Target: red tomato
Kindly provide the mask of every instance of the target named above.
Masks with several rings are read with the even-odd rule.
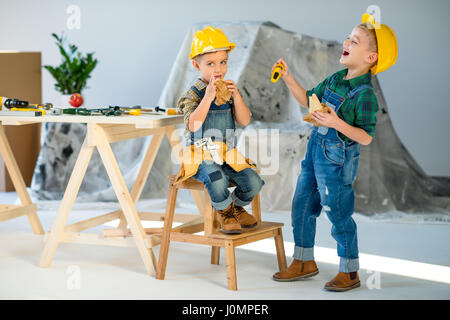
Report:
[[[80,107],[83,103],[83,96],[82,98],[81,94],[75,93],[76,94],[72,94],[69,101],[70,105],[72,105],[74,107]]]

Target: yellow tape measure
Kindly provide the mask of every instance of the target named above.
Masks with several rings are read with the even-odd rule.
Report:
[[[282,75],[280,71],[281,70],[285,70],[284,66],[281,64],[277,64],[274,69],[272,73],[271,80],[274,83],[278,81],[281,77]]]

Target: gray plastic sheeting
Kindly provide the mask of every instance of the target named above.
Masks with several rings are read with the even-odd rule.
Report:
[[[292,199],[312,125],[301,120],[306,111],[295,101],[282,80],[274,84],[270,82],[270,71],[273,64],[281,56],[287,61],[292,75],[305,88],[310,89],[331,74],[343,68],[338,62],[343,45],[334,41],[328,41],[286,31],[271,23],[250,22],[246,23],[210,23],[216,27],[222,28],[230,40],[238,45],[230,54],[227,78],[235,81],[244,99],[252,112],[253,123],[239,131],[238,147],[260,165],[262,176],[265,182],[261,196],[263,211],[290,210]],[[387,106],[376,75],[372,81],[378,99],[380,110],[377,116],[377,125],[375,138],[369,146],[362,146],[358,174],[355,183],[355,211],[367,214],[380,213],[397,210],[402,212],[431,213],[450,213],[450,179],[428,177],[418,165],[400,141],[391,123]],[[33,179],[31,189],[33,197],[40,199],[60,199],[68,180],[85,134],[85,126],[50,123],[43,130],[43,145]],[[211,24],[197,24],[189,30],[181,47],[159,102],[160,107],[174,107],[178,99],[198,77],[198,72],[192,67],[188,57],[194,32]],[[86,177],[81,187],[78,201],[112,201],[116,199],[100,159],[96,151],[88,168]],[[116,143],[113,148],[126,182],[131,187],[151,138],[147,137]],[[178,165],[169,160],[171,156],[168,142],[165,138],[150,175],[150,183],[146,184],[142,198],[158,198],[167,196],[167,175],[176,173]],[[271,154],[268,164],[258,153],[251,153],[255,146],[261,148],[264,137],[270,141],[271,137],[279,138],[275,154]],[[192,201],[191,195],[183,190],[179,195],[179,200]],[[177,131],[182,135],[185,127],[181,125]]]

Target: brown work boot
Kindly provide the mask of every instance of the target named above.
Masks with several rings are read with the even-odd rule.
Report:
[[[273,275],[273,280],[283,282],[295,281],[298,280],[311,277],[320,273],[315,262],[316,261],[303,261],[294,259],[291,264],[286,270],[282,272],[278,272]]]
[[[242,233],[242,229],[240,224],[234,214],[235,209],[234,208],[234,203],[231,203],[226,209],[222,210],[217,210],[217,219],[219,222],[221,227],[220,230],[222,233],[229,234],[238,234]]]
[[[335,277],[334,279],[326,283],[324,289],[331,291],[340,291],[338,292],[346,291],[350,290],[354,288],[360,287],[360,282],[359,277],[357,272],[353,272],[349,273],[339,272]]]
[[[249,214],[243,207],[235,205],[235,216],[239,223],[240,223],[241,227],[247,228],[251,228],[256,226],[257,225],[257,221],[254,217],[254,216]]]

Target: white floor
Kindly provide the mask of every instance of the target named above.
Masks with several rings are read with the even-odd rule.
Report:
[[[39,268],[38,263],[44,245],[42,236],[33,235],[26,216],[0,223],[0,299],[253,299],[450,299],[450,224],[445,216],[433,216],[433,222],[425,216],[413,216],[395,213],[371,218],[355,214],[358,229],[361,269],[359,273],[362,287],[342,294],[322,290],[325,283],[333,278],[338,270],[335,242],[330,235],[331,226],[324,213],[318,218],[316,240],[316,258],[320,273],[312,279],[287,283],[274,282],[270,277],[278,270],[273,241],[268,240],[237,248],[236,252],[238,291],[228,291],[226,286],[225,256],[221,251],[221,265],[210,265],[210,249],[203,246],[179,243],[171,243],[165,281],[147,275],[137,249],[63,243],[59,245],[50,268]],[[114,210],[119,205],[110,203],[97,204],[76,204],[69,219],[69,223]],[[284,233],[285,247],[289,265],[293,249],[292,231],[289,212],[263,213],[263,220],[285,222]],[[39,202],[39,217],[45,230],[50,230],[60,202]],[[137,206],[141,210],[164,211],[164,199],[140,202]],[[17,203],[17,197],[15,193],[0,193],[0,203]],[[188,212],[191,204],[183,204],[177,211]],[[100,232],[100,226],[87,232]],[[158,257],[160,247],[155,247],[154,252]],[[106,227],[115,227],[115,222]]]

